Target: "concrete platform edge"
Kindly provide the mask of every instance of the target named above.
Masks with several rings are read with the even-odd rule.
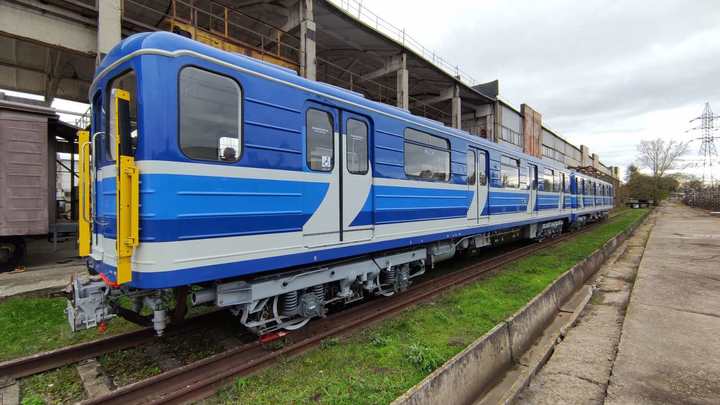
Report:
[[[562,304],[573,294],[581,289],[587,279],[591,277],[614,251],[621,244],[648,218],[649,211],[628,228],[611,239],[585,259],[564,273],[521,309],[463,350],[395,400],[391,405],[412,405],[446,403],[461,404],[471,403],[476,400],[503,376],[517,361],[552,320]],[[511,403],[547,360],[555,345],[547,345],[544,353],[537,364],[529,365],[529,372],[521,373],[521,379],[515,382],[506,394],[502,403]],[[563,330],[573,324],[589,300],[588,297],[580,306]]]

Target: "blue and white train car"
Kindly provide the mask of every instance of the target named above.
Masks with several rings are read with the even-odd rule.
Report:
[[[612,207],[612,190],[607,183],[573,171],[556,162],[537,158],[393,107],[366,99],[360,94],[298,77],[294,72],[240,55],[228,53],[170,33],[145,33],[126,38],[107,55],[98,68],[90,92],[93,114],[91,140],[82,148],[92,151],[88,166],[88,222],[92,223],[86,243],[89,266],[103,281],[75,281],[74,297],[67,310],[73,328],[89,327],[126,310],[114,304],[120,296],[130,297],[135,311],[150,306],[158,333],[165,329],[168,296],[192,286],[192,302],[230,308],[246,326],[258,332],[298,328],[314,317],[323,315],[328,304],[350,302],[371,294],[390,295],[405,289],[412,278],[462,250],[480,248],[512,237],[543,238],[590,219],[603,217]]]

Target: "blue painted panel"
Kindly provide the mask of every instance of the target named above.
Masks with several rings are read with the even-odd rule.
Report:
[[[142,242],[156,242],[296,231],[300,230],[321,203],[328,189],[328,183],[285,181],[199,176],[157,174],[153,175],[141,175],[140,200],[140,236]],[[100,228],[105,237],[115,238],[114,201],[114,192],[106,191],[109,197],[105,203],[106,210],[102,214],[106,224]],[[105,179],[102,183],[103,189],[114,190],[115,179]]]
[[[375,199],[375,220],[377,224],[449,218],[466,216],[472,196],[472,192],[465,190],[447,190],[431,188],[421,188],[386,186],[377,186],[373,187]]]
[[[519,193],[496,191],[490,191],[489,196],[488,211],[490,215],[520,212],[526,211],[529,198],[529,193]]]
[[[299,265],[316,263],[391,249],[407,247],[442,240],[525,225],[537,221],[533,219],[479,227],[469,228],[458,231],[437,233],[415,237],[397,239],[388,241],[365,244],[331,248],[318,251],[224,264],[198,267],[174,271],[141,273],[135,272],[130,286],[138,288],[166,288],[225,278],[241,276],[271,270],[275,270]],[[106,275],[112,282],[116,279],[114,267],[98,262],[97,267],[98,271]],[[561,215],[544,219],[542,221],[564,218],[570,219],[570,215]]]

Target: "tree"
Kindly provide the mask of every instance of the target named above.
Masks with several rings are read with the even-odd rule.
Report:
[[[683,164],[681,158],[687,151],[689,143],[672,140],[666,142],[658,137],[657,139],[648,141],[644,140],[637,146],[639,154],[638,159],[642,167],[650,169],[653,177],[658,178],[663,177],[667,171],[680,168]]]
[[[641,166],[646,168],[651,171],[652,192],[653,198],[656,202],[663,198],[666,194],[668,188],[677,187],[677,181],[669,182],[664,177],[668,171],[678,169],[683,167],[682,156],[687,152],[689,143],[672,140],[667,142],[659,138],[653,140],[641,141],[637,148],[639,153],[638,160]]]

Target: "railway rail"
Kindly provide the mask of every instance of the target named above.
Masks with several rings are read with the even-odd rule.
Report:
[[[519,259],[593,229],[595,224],[580,231],[559,236],[541,243],[526,245],[464,267],[458,270],[416,284],[408,291],[388,298],[373,300],[314,322],[305,328],[289,335],[287,344],[279,350],[270,351],[259,341],[244,345],[130,385],[119,388],[106,395],[87,400],[82,404],[177,404],[200,400],[211,395],[233,378],[249,375],[272,364],[281,358],[294,356],[318,345],[325,339],[345,336],[356,330],[373,324],[419,303],[461,286],[474,282],[490,272]]]
[[[151,328],[146,328],[135,331],[124,333],[101,339],[78,344],[54,350],[7,361],[0,363],[0,376],[16,379],[54,369],[111,352],[135,347],[157,339],[155,331]],[[215,311],[186,319],[186,321],[169,328],[168,335],[181,334],[213,325],[222,320],[223,316],[227,316],[221,311]]]
[[[297,355],[319,344],[324,339],[347,335],[356,329],[365,327],[396,314],[400,311],[453,289],[475,281],[488,273],[514,261],[593,229],[595,224],[575,232],[564,234],[546,241],[517,247],[444,274],[436,276],[415,284],[406,292],[389,297],[368,301],[311,323],[305,328],[287,335],[287,345],[278,350],[271,351],[260,341],[245,344],[136,383],[119,388],[104,396],[86,400],[83,404],[133,404],[145,403],[160,404],[183,403],[204,398],[214,393],[231,378],[248,375],[270,365],[279,358]],[[0,363],[0,375],[18,379],[112,352],[139,346],[157,339],[152,327],[135,331]],[[216,324],[227,314],[223,311],[216,311],[191,318],[169,329],[168,334],[173,335],[185,333]]]

